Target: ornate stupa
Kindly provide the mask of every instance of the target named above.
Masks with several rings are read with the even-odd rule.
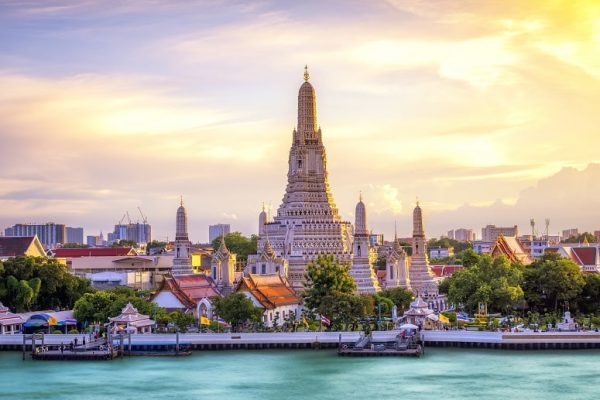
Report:
[[[357,292],[362,293],[372,293],[380,290],[379,284],[374,270],[374,266],[377,257],[375,249],[370,244],[369,237],[369,233],[367,225],[367,213],[365,205],[362,200],[362,193],[355,208],[355,218],[352,265],[350,272],[356,283],[357,287]]]
[[[317,123],[316,96],[307,68],[305,66],[304,81],[300,87],[298,95],[298,111],[297,126],[292,135],[292,143],[289,155],[286,192],[273,220],[264,223],[264,229],[259,236],[258,250],[260,254],[268,238],[277,255],[286,259],[288,263],[288,279],[295,288],[301,288],[306,265],[320,254],[332,254],[340,261],[350,262],[352,257],[352,227],[350,223],[341,219],[330,190],[326,165],[326,153],[322,138],[322,132]]]
[[[183,204],[182,198],[180,201],[180,206],[177,210],[176,217],[175,253],[175,257],[173,261],[172,275],[184,275],[193,273],[191,258],[191,243],[189,240],[187,228],[188,227],[187,218],[187,212]]]
[[[437,300],[439,295],[438,286],[434,278],[434,274],[429,265],[426,246],[426,240],[423,219],[423,213],[418,201],[413,213],[413,238],[411,262],[409,270],[410,286],[414,293],[419,297],[427,301],[432,301]]]

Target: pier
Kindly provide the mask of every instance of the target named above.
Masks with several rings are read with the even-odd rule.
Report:
[[[176,354],[178,349],[184,355],[190,351],[204,351],[254,349],[336,349],[345,344],[354,344],[359,340],[361,332],[292,332],[288,333],[229,333],[199,334],[195,333],[183,334],[131,334],[131,343],[127,337],[119,347],[115,346],[115,351],[123,350],[125,355],[148,355],[172,351]],[[600,349],[600,332],[542,332],[520,333],[453,331],[422,331],[420,334],[425,347],[449,347],[517,350]],[[31,335],[13,334],[15,335],[0,335],[0,351],[12,351],[33,352],[34,345],[30,339]],[[67,344],[77,338],[80,344],[85,335],[55,334],[44,334],[42,343],[49,351],[58,349],[61,344]],[[392,341],[399,331],[377,331],[372,333],[374,342]],[[54,353],[47,353],[46,358],[54,357]]]

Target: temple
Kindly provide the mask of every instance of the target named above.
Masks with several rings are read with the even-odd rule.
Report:
[[[339,261],[351,263],[353,254],[353,230],[350,222],[342,220],[330,190],[326,165],[326,153],[322,138],[322,132],[317,122],[316,101],[315,89],[309,81],[310,77],[305,66],[304,79],[298,94],[297,126],[292,135],[292,142],[289,154],[287,180],[287,185],[283,199],[272,221],[267,219],[264,209],[259,218],[259,230],[258,255],[269,254],[269,244],[275,255],[286,260],[289,281],[294,288],[301,289],[306,265],[322,254],[333,254]],[[256,257],[252,257],[252,263],[262,268],[262,263],[256,263]],[[363,252],[367,255],[369,250],[360,248]],[[280,270],[286,266],[280,263]]]

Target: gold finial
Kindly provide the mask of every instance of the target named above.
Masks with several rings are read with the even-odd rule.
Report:
[[[181,194],[180,197],[180,206],[183,206],[183,198]]]
[[[308,68],[307,65],[305,65],[304,70],[304,80],[307,81],[308,81],[310,77],[308,72]]]
[[[362,191],[359,191],[359,201],[362,202]]]

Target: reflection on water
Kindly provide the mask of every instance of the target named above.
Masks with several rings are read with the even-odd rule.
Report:
[[[496,351],[429,348],[423,358],[338,358],[334,351],[293,350],[287,351],[264,350],[250,351],[195,352],[193,356],[180,358],[147,358],[135,357],[104,362],[47,362],[21,361],[21,354],[14,352],[0,352],[0,398],[25,399],[152,399],[175,398],[179,400],[219,398],[224,399],[349,399],[376,396],[377,400],[389,398],[422,399],[484,399],[497,398],[550,399],[597,399],[597,388],[600,383],[600,352],[591,350],[569,351]]]

